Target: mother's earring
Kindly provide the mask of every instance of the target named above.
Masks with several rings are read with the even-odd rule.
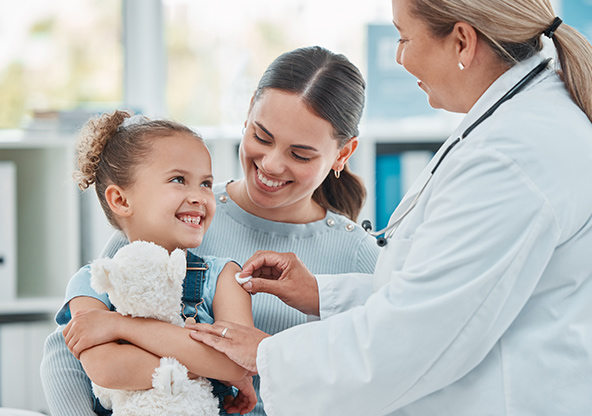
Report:
[[[459,61],[458,63],[458,67],[461,71],[465,69],[465,67],[462,63],[462,62]]]

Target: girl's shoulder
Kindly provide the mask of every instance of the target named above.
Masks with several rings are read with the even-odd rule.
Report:
[[[237,264],[240,267],[242,267],[237,261],[231,258],[225,257],[221,257],[206,255],[201,255],[202,260],[205,262],[208,268],[207,271],[208,274],[213,277],[217,277],[228,263],[232,262]]]

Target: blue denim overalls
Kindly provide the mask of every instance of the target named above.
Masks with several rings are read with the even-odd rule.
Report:
[[[201,258],[187,250],[187,271],[185,279],[183,283],[182,312],[182,316],[186,319],[193,319],[198,322],[197,308],[203,303],[202,295],[204,282],[207,277],[208,264]],[[214,379],[209,379],[213,387],[213,394],[219,399],[220,415],[226,415],[227,413],[223,408],[225,396],[235,396],[234,389]],[[98,399],[94,396],[94,411],[99,416],[110,416],[112,412],[103,408]],[[195,315],[188,317],[185,316],[186,309],[190,306],[195,308]]]

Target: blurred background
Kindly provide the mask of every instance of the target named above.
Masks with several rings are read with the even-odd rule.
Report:
[[[147,115],[170,117],[191,126],[203,135],[212,153],[215,181],[241,178],[237,150],[250,98],[264,69],[280,54],[301,46],[320,45],[346,56],[361,69],[367,81],[367,102],[360,135],[360,146],[352,160],[352,169],[362,176],[368,189],[368,199],[359,221],[371,219],[375,229],[383,226],[411,182],[458,123],[460,116],[430,109],[424,93],[417,88],[415,79],[395,64],[395,54],[398,35],[391,22],[391,6],[389,0],[271,0],[206,2],[202,0],[0,0],[0,406],[48,412],[38,374],[44,339],[55,327],[53,316],[60,306],[68,279],[80,266],[97,257],[111,232],[92,192],[79,193],[72,179],[76,131],[92,114],[125,107]],[[592,0],[558,0],[553,3],[558,15],[592,39]]]

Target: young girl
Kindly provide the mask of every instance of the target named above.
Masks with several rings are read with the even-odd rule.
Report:
[[[213,218],[216,206],[212,188],[211,158],[203,140],[187,127],[170,121],[148,119],[121,111],[116,111],[88,122],[82,132],[78,148],[79,188],[84,189],[94,184],[101,205],[110,223],[125,234],[129,241],[141,240],[154,242],[170,252],[177,248],[185,249],[199,246]],[[87,265],[69,282],[64,306],[56,318],[59,324],[69,323],[63,331],[69,349],[78,357],[91,380],[103,387],[132,390],[151,388],[151,376],[161,356],[175,356],[192,374],[224,380],[240,380],[234,384],[245,389],[235,402],[247,407],[255,405],[251,387],[245,385],[245,372],[225,357],[206,346],[192,342],[187,330],[167,323],[146,319],[124,317],[110,311],[111,305],[107,296],[96,294],[89,285]],[[188,261],[201,261],[207,266],[202,295],[204,302],[200,305],[186,305],[183,313],[201,322],[212,322],[217,318],[253,326],[250,296],[240,288],[233,277],[241,268],[229,259],[210,257],[199,258],[189,253]],[[108,314],[117,325],[93,325],[97,314]],[[226,387],[214,381],[214,392],[222,399],[228,392]],[[118,339],[124,339],[131,344],[117,344]],[[95,412],[102,412],[97,402]]]

